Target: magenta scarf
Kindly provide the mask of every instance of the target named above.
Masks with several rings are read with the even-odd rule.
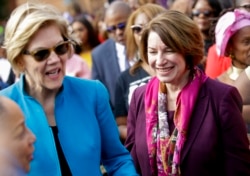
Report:
[[[207,76],[203,73],[200,70],[196,69],[192,80],[187,83],[183,88],[179,94],[176,103],[177,107],[175,112],[174,119],[175,129],[172,134],[169,134],[169,128],[167,118],[167,92],[165,84],[161,83],[155,76],[147,85],[145,95],[146,124],[146,131],[148,151],[151,169],[153,175],[163,176],[176,175],[181,175],[180,170],[180,160],[181,152],[183,148],[186,138],[189,123],[193,109],[194,109],[196,100],[199,93],[200,88],[207,78]]]

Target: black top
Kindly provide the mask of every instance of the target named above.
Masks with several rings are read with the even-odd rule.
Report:
[[[58,136],[58,130],[57,126],[51,126],[51,128],[53,132],[55,142],[57,151],[60,164],[61,172],[62,176],[72,176],[71,172],[65,157],[61,147],[60,142]]]
[[[133,75],[130,74],[128,69],[121,73],[116,83],[115,96],[115,108],[114,113],[115,117],[122,116],[127,116],[129,104],[133,93],[136,88],[145,84],[151,79],[151,76],[141,67],[139,67]]]

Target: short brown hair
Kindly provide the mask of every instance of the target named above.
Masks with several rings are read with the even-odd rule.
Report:
[[[169,10],[162,14],[161,14],[152,20],[144,30],[142,36],[140,46],[140,53],[143,60],[148,64],[147,48],[148,50],[148,37],[150,32],[153,31],[157,33],[160,37],[164,44],[169,47],[175,52],[182,54],[184,57],[188,68],[192,68],[200,63],[203,58],[204,53],[202,36],[199,29],[195,23],[186,15],[180,12],[173,10]]]

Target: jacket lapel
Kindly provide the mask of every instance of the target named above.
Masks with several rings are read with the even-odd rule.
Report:
[[[181,156],[181,163],[183,162],[187,154],[194,142],[199,132],[204,120],[208,108],[208,104],[209,98],[206,94],[204,88],[201,88],[201,91],[196,103],[196,107],[194,110],[189,127],[189,130],[186,142],[186,144],[184,144],[184,147]]]

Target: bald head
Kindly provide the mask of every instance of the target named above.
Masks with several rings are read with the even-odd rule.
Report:
[[[33,157],[34,146],[33,145],[36,139],[33,133],[26,127],[25,122],[24,115],[17,103],[10,99],[6,97],[0,96],[0,154],[0,169],[1,171],[0,176],[3,170],[7,172],[28,172],[30,169],[30,162]],[[2,161],[5,163],[5,167],[3,167]],[[6,162],[8,158],[8,162]]]
[[[106,11],[105,16],[105,22],[107,30],[109,34],[109,38],[115,39],[114,40],[114,41],[123,45],[125,44],[124,30],[127,22],[128,18],[132,11],[130,7],[126,2],[120,1],[114,1],[114,2],[110,4],[110,5]]]
[[[1,111],[0,116],[0,122],[6,119],[11,112],[12,114],[12,108],[14,107],[15,110],[16,108],[20,110],[21,111],[17,104],[12,100],[6,97],[2,96],[0,96],[0,113]]]
[[[105,19],[113,15],[120,14],[118,15],[122,15],[129,16],[131,12],[131,8],[130,8],[129,4],[123,1],[114,1],[114,3],[113,1],[107,9],[105,15]]]

